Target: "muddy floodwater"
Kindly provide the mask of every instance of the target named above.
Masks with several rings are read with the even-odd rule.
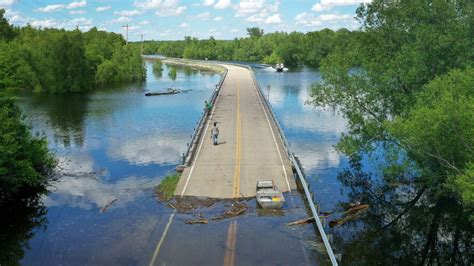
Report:
[[[111,87],[86,94],[49,95],[41,94],[17,94],[17,101],[33,130],[45,135],[49,141],[49,146],[59,159],[59,172],[42,201],[18,213],[12,210],[14,225],[6,225],[16,230],[1,233],[6,238],[1,249],[12,254],[10,261],[26,265],[219,265],[238,265],[328,265],[328,260],[319,236],[311,224],[287,226],[290,222],[309,217],[301,193],[286,194],[286,203],[281,211],[271,212],[261,210],[253,199],[235,201],[209,201],[201,199],[189,199],[185,202],[160,202],[153,189],[179,164],[207,99],[220,79],[220,75],[184,67],[163,66],[161,71],[154,71],[151,62],[146,62],[147,76],[145,83]],[[321,213],[328,236],[342,265],[412,264],[434,258],[441,264],[452,262],[453,256],[463,262],[473,261],[472,246],[473,227],[459,207],[448,200],[432,202],[429,197],[423,197],[417,205],[403,204],[414,196],[413,188],[399,189],[395,184],[382,182],[372,162],[363,158],[362,164],[351,162],[332,147],[346,130],[346,120],[331,110],[325,110],[309,105],[311,84],[321,81],[319,71],[306,68],[277,73],[269,67],[254,65],[255,74],[278,119],[293,150],[300,160]],[[183,94],[145,97],[144,92],[163,90],[169,87],[191,90]]]

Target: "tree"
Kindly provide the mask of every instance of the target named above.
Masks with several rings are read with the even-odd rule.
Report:
[[[257,27],[250,27],[252,28],[247,28],[247,35],[248,33],[249,37],[254,38],[258,38],[263,36],[264,34],[264,33],[263,29],[261,29]]]
[[[410,159],[415,161],[421,175],[429,177],[424,184],[434,191],[445,191],[447,186],[453,185],[463,199],[467,210],[474,210],[473,198],[474,194],[474,177],[473,173],[474,157],[474,68],[468,68],[464,70],[454,70],[443,76],[437,78],[428,84],[424,88],[415,98],[415,103],[406,116],[398,117],[393,121],[387,123],[389,132],[407,152]]]
[[[15,106],[13,100],[1,97],[0,103],[0,134],[0,203],[14,199],[27,198],[45,191],[45,184],[56,163],[54,156],[48,151],[46,139],[32,136],[28,128],[21,120],[21,112],[19,108]]]
[[[12,40],[15,36],[15,32],[13,27],[9,24],[8,20],[4,17],[5,13],[5,9],[0,9],[0,41],[5,41]]]
[[[312,88],[313,103],[320,106],[331,106],[341,111],[348,120],[348,131],[337,144],[337,148],[353,160],[359,160],[364,156],[380,161],[378,167],[383,179],[392,183],[413,184],[412,190],[418,195],[426,193],[433,195],[433,202],[455,198],[465,197],[467,211],[473,210],[468,206],[473,194],[459,188],[463,185],[472,186],[471,172],[473,128],[472,89],[472,69],[468,66],[473,64],[474,45],[472,36],[473,24],[473,6],[467,1],[389,1],[375,0],[370,4],[361,6],[356,13],[363,24],[364,32],[356,35],[351,49],[338,49],[323,60],[322,67],[324,82]],[[457,192],[453,194],[453,186]]]

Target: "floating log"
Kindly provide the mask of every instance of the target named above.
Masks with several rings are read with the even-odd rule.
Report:
[[[194,220],[187,220],[186,219],[185,224],[208,224],[208,220],[204,219],[196,219]]]
[[[314,217],[308,217],[310,218],[303,219],[288,223],[287,226],[291,226],[305,224],[310,223],[315,221]]]
[[[107,203],[100,211],[102,213],[106,212],[111,206],[113,203],[117,201],[116,197],[115,199],[112,200]]]

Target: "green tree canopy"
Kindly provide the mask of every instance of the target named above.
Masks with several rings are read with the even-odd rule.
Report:
[[[254,37],[256,38],[261,37],[265,34],[264,33],[263,29],[261,29],[257,27],[250,27],[252,28],[247,28],[247,33],[249,36],[250,37]]]
[[[2,97],[0,98],[0,129],[0,203],[13,199],[21,197],[27,197],[40,191],[44,191],[47,180],[56,164],[55,159],[52,154],[48,151],[46,139],[32,136],[27,126],[22,122],[20,109],[14,105],[13,100]]]

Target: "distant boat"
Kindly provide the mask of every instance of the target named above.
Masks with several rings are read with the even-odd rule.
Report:
[[[276,71],[279,72],[283,72],[284,70],[284,64],[282,63],[278,63],[280,64],[276,64],[275,67]]]

